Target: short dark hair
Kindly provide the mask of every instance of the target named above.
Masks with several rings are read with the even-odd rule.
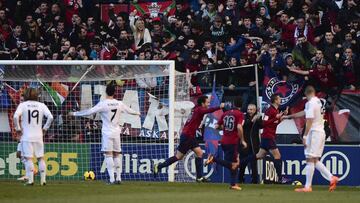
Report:
[[[205,104],[205,102],[208,98],[208,96],[204,95],[202,96],[201,96],[197,99],[197,103],[198,105],[202,105],[204,102]]]
[[[269,47],[269,49],[276,49],[277,51],[277,49],[276,45],[271,44]]]
[[[272,95],[270,99],[271,103],[274,103],[276,99],[276,98],[280,96],[280,95],[276,93]]]
[[[36,101],[38,100],[38,90],[34,88],[27,88],[24,93],[24,100],[27,101],[29,100]]]
[[[312,86],[310,85],[306,87],[304,93],[306,96],[310,94],[312,94],[316,92],[315,88]]]
[[[107,84],[106,90],[106,94],[109,96],[113,96],[115,92],[115,84],[114,86],[111,82],[108,86]]]

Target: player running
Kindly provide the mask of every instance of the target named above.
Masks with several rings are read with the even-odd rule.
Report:
[[[305,105],[304,111],[299,112],[295,114],[284,117],[287,118],[294,118],[301,117],[305,115],[306,123],[303,140],[304,148],[305,146],[304,152],[306,159],[306,183],[304,188],[298,188],[294,190],[297,192],[312,192],[312,180],[315,168],[320,171],[320,172],[326,179],[330,181],[330,185],[329,190],[331,192],[335,190],[339,178],[333,175],[329,171],[320,160],[324,149],[326,134],[325,136],[323,115],[321,102],[319,98],[315,96],[316,94],[314,87],[308,85],[305,90],[305,95],[308,101]]]
[[[194,107],[191,114],[185,124],[182,131],[180,138],[180,143],[178,147],[175,155],[165,160],[165,162],[158,164],[154,164],[153,171],[155,178],[159,172],[162,168],[167,167],[179,160],[181,160],[190,149],[194,152],[196,156],[195,160],[196,170],[196,182],[205,182],[209,181],[203,176],[203,152],[198,143],[195,137],[196,131],[199,127],[202,121],[205,114],[211,113],[225,107],[223,102],[219,107],[208,108],[210,103],[208,96],[200,96],[197,101],[197,106]]]
[[[263,132],[261,135],[261,139],[260,148],[259,152],[255,156],[251,155],[244,161],[250,161],[258,159],[263,159],[268,152],[273,156],[274,160],[274,164],[276,171],[278,179],[278,183],[285,183],[289,180],[282,176],[282,164],[281,155],[279,150],[276,144],[276,129],[280,122],[284,119],[284,115],[287,115],[288,111],[288,107],[284,112],[279,112],[279,107],[281,103],[281,99],[279,94],[273,94],[270,99],[271,101],[271,106],[266,110],[263,121]]]
[[[20,137],[22,150],[22,156],[26,158],[25,163],[26,177],[29,179],[25,185],[34,185],[34,165],[32,160],[34,153],[38,160],[40,173],[40,185],[46,185],[46,165],[44,159],[44,148],[43,137],[50,126],[53,119],[53,117],[51,113],[46,105],[38,101],[38,91],[33,88],[28,88],[25,92],[24,96],[25,102],[19,104],[14,114],[14,121],[17,134]],[[45,124],[42,128],[43,119],[44,115],[47,119]],[[20,121],[20,116],[21,118],[21,124]]]
[[[224,152],[225,160],[212,156],[214,155],[209,155],[208,159],[205,164],[207,165],[215,162],[229,169],[231,176],[230,185],[230,189],[237,190],[241,190],[241,188],[237,183],[236,185],[239,163],[238,148],[238,144],[241,143],[246,149],[247,145],[245,141],[244,142],[243,131],[244,115],[240,110],[242,103],[240,99],[235,100],[234,107],[230,110],[226,111],[222,116],[218,122],[219,128],[223,129],[223,134],[221,142],[222,149]]]
[[[121,184],[121,173],[122,169],[121,150],[121,144],[120,135],[121,131],[120,126],[120,115],[123,113],[127,113],[133,115],[141,115],[140,112],[137,112],[131,109],[120,101],[114,99],[115,90],[115,86],[109,84],[106,88],[106,99],[101,101],[90,109],[77,112],[70,112],[69,115],[72,116],[88,116],[96,113],[100,113],[101,118],[102,122],[102,146],[101,151],[104,152],[106,166],[110,179],[108,183],[111,184]],[[116,181],[115,178],[115,172],[116,174]]]

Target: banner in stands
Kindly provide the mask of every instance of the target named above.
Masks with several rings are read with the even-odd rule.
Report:
[[[360,165],[358,155],[360,152],[360,144],[355,146],[326,146],[322,157],[321,161],[330,171],[334,175],[338,176],[340,179],[339,185],[345,185],[356,186],[360,185],[360,175],[358,171],[360,170]],[[283,162],[283,176],[289,178],[293,181],[297,180],[305,184],[305,169],[306,163],[304,155],[304,150],[303,146],[293,146],[287,145],[278,147],[281,153]],[[274,183],[277,179],[276,171],[271,157],[267,157],[263,163],[263,177],[264,183]],[[316,170],[313,179],[313,184],[318,185],[326,185],[330,183]]]
[[[270,68],[271,67],[266,66],[265,69],[263,85],[264,85],[263,92],[263,100],[270,104],[270,99],[273,94],[279,94],[281,98],[281,101],[280,108],[285,108],[290,105],[297,101],[301,97],[304,81],[300,79],[296,81],[290,82],[285,81],[280,78],[275,71]]]
[[[146,15],[152,18],[156,18],[161,16],[159,15],[173,15],[175,12],[175,1],[171,0],[156,1],[152,1],[148,0],[150,1],[138,1],[137,3],[131,2],[131,4],[115,4],[118,2],[110,1],[106,2],[106,1],[102,2],[101,7],[101,20],[108,23],[110,19],[108,14],[110,7],[110,3],[114,3],[114,12],[117,14],[121,12],[129,13],[135,10],[137,10],[137,14],[138,16],[142,16]]]
[[[334,109],[329,116],[329,122],[332,134],[331,135],[334,141],[341,143],[351,142],[355,142],[360,143],[360,109],[358,104],[360,104],[360,90],[356,91],[343,91],[342,93],[336,101]]]

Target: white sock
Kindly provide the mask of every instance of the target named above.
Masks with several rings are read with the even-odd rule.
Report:
[[[114,176],[114,164],[113,157],[111,156],[105,156],[105,160],[108,173],[110,178],[110,182],[114,182],[115,181]]]
[[[305,188],[310,188],[312,186],[312,182],[314,171],[315,170],[314,163],[312,162],[307,162],[306,169],[306,181]]]
[[[316,169],[324,176],[326,180],[330,181],[333,175],[330,172],[325,166],[322,162],[318,161],[317,161],[315,165]]]
[[[120,156],[114,157],[114,164],[116,177],[116,181],[121,181],[122,165],[122,155],[118,155]]]
[[[28,182],[31,183],[35,182],[34,181],[34,165],[32,160],[26,160],[25,164],[26,176],[28,178]]]
[[[39,168],[41,180],[41,184],[42,183],[46,182],[46,165],[44,160],[42,158],[39,162]]]

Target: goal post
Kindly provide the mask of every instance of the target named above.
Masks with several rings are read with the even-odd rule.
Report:
[[[122,138],[123,160],[123,180],[131,180],[156,181],[156,180],[173,182],[175,178],[175,166],[169,167],[167,171],[163,170],[159,179],[153,179],[152,170],[153,164],[175,155],[175,131],[181,129],[180,123],[175,124],[175,116],[179,120],[184,120],[188,116],[175,113],[175,102],[189,101],[188,85],[184,74],[175,72],[175,61],[0,61],[1,98],[0,113],[0,120],[5,121],[0,126],[0,143],[3,148],[0,152],[0,159],[8,162],[8,170],[0,175],[0,179],[15,179],[23,173],[20,160],[15,157],[16,141],[12,134],[13,128],[11,116],[21,99],[21,92],[27,87],[36,87],[41,89],[40,101],[48,104],[55,118],[51,128],[45,138],[45,158],[47,162],[49,180],[62,180],[66,179],[81,180],[83,172],[90,170],[94,170],[98,179],[107,178],[99,146],[101,134],[99,130],[101,123],[98,116],[77,118],[71,121],[64,114],[63,109],[69,110],[82,110],[93,106],[105,97],[105,85],[112,81],[117,87],[116,99],[122,100],[126,104],[142,112],[140,118],[135,118],[125,114],[122,120],[123,126]],[[79,134],[79,138],[72,137],[73,134]],[[67,122],[73,123],[68,126],[63,125]],[[72,126],[76,123],[81,126]],[[67,91],[63,95],[61,91]]]

